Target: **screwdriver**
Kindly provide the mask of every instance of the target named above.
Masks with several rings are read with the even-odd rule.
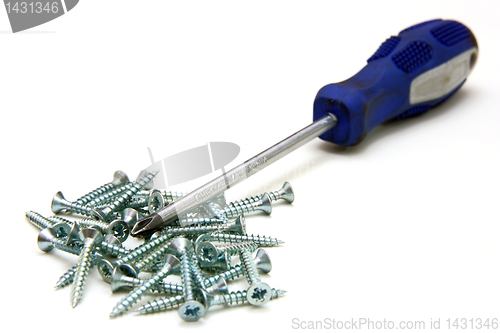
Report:
[[[436,19],[414,25],[387,39],[367,61],[367,65],[355,75],[347,80],[336,84],[328,84],[319,90],[313,104],[313,123],[227,172],[163,208],[137,222],[130,233],[136,237],[146,237],[158,230],[175,223],[179,216],[217,196],[318,136],[323,140],[342,146],[352,146],[358,144],[378,124],[391,120],[398,120],[422,114],[442,103],[450,97],[462,86],[475,64],[478,53],[477,42],[471,30],[458,21]]]

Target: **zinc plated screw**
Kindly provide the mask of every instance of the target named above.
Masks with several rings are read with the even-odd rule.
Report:
[[[113,202],[108,204],[106,208],[100,209],[96,209],[99,215],[103,216],[103,220],[108,221],[112,215],[112,213],[125,209],[127,203],[132,197],[136,192],[142,188],[157,175],[158,171],[154,171],[139,179],[134,183],[131,188],[127,189],[124,193],[115,198]]]
[[[253,211],[258,210],[262,211],[269,215],[272,213],[271,199],[268,193],[264,193],[261,198],[257,201],[251,203],[243,201],[238,201],[232,202],[226,206],[223,210],[226,217],[230,218],[244,213],[248,213]]]
[[[272,294],[270,286],[266,283],[262,282],[257,269],[257,266],[254,260],[252,260],[250,251],[242,248],[240,255],[240,259],[243,266],[244,267],[248,282],[250,286],[247,291],[247,299],[250,304],[255,306],[259,306],[267,303],[270,299]],[[257,252],[256,257],[262,262],[266,263],[268,267],[267,266],[266,270],[270,271],[272,267],[269,257],[266,251],[260,248]]]
[[[78,261],[77,267],[75,271],[75,276],[72,287],[71,292],[71,302],[73,309],[78,304],[82,297],[84,287],[89,270],[92,263],[92,255],[96,247],[102,242],[103,238],[102,234],[95,229],[87,228],[80,231],[79,235],[83,245]]]
[[[257,235],[245,235],[247,234],[241,235],[220,233],[214,233],[207,235],[207,239],[214,241],[228,243],[237,243],[241,242],[250,241],[255,243],[262,247],[271,247],[278,246],[285,243],[284,241],[274,238],[265,236]]]
[[[185,219],[179,219],[178,224],[182,227],[184,227],[194,225],[203,225],[218,224],[228,222],[223,220],[215,218],[187,218]]]
[[[133,186],[133,183],[126,183],[128,184],[121,185],[114,188],[100,195],[93,198],[84,205],[91,207],[94,207],[108,203],[113,201],[116,197],[120,195],[125,191],[129,189]]]
[[[199,261],[207,265],[214,264],[221,255],[225,252],[231,257],[232,256],[239,255],[240,250],[244,248],[252,252],[253,252],[257,249],[258,245],[252,242],[247,242],[226,244],[217,246],[213,242],[209,241],[205,241],[200,243],[196,247],[196,254]]]
[[[97,226],[101,228],[106,234],[110,234],[116,237],[120,242],[124,242],[128,237],[130,233],[130,229],[128,225],[125,221],[117,219],[109,223],[109,224],[104,222],[91,219],[83,219],[77,222],[77,224],[82,227],[92,227]]]
[[[148,199],[148,210],[150,214],[152,214],[158,210],[163,208],[166,204],[166,202],[160,191],[156,189],[153,189],[150,193],[150,195]]]
[[[179,308],[179,316],[186,321],[196,321],[205,315],[205,304],[199,302],[195,293],[195,283],[192,268],[192,261],[194,249],[192,242],[186,238],[178,237],[171,242],[169,246],[169,251],[180,258],[181,266],[180,268],[181,272],[181,277],[183,288],[183,296],[185,301]]]
[[[75,201],[79,204],[84,205],[94,198],[99,196],[113,189],[118,186],[128,183],[129,179],[125,172],[119,170],[114,173],[112,181],[103,185],[81,197]]]
[[[106,259],[100,260],[98,264],[98,271],[103,280],[109,283],[113,270],[119,265],[133,262],[145,256],[150,252],[154,250],[161,245],[170,239],[170,235],[162,235],[157,238],[148,242],[142,244],[129,251],[130,252],[121,257],[117,260],[113,262]]]
[[[110,284],[112,293],[125,288],[135,288],[146,281],[145,280],[138,278],[136,272],[127,266],[121,266],[116,268]],[[152,286],[151,292],[155,292],[174,295],[181,295],[183,292],[183,286],[178,284],[164,281],[159,281],[158,284]],[[216,283],[206,287],[207,292],[212,293],[227,293],[227,283],[223,277],[219,277],[216,281]]]
[[[26,211],[25,215],[29,222],[36,227],[41,230],[54,226],[54,222],[49,220],[49,219],[36,212],[32,211]]]
[[[44,252],[50,252],[54,247],[60,250],[77,255],[79,255],[81,250],[78,246],[67,245],[67,242],[62,239],[61,235],[60,230],[67,228],[64,232],[66,235],[69,233],[70,227],[64,223],[60,223],[52,227],[47,228],[42,230],[39,234],[37,239],[37,243],[40,250]],[[58,227],[60,228],[58,232]]]
[[[119,302],[115,306],[110,314],[111,319],[112,318],[122,314],[127,311],[137,302],[141,299],[145,292],[152,289],[150,288],[156,284],[167,276],[174,273],[178,272],[180,264],[178,259],[174,256],[166,253],[165,258],[165,265],[158,273],[152,274],[150,278],[146,281],[134,289],[126,296]]]
[[[90,207],[79,204],[75,202],[71,202],[65,199],[61,191],[58,191],[54,196],[52,201],[51,208],[52,212],[56,214],[62,211],[67,211],[72,212],[101,220],[105,219],[105,216],[101,214],[97,211]]]
[[[173,309],[180,307],[184,300],[183,296],[174,296],[167,298],[161,298],[150,301],[146,304],[135,310],[141,314],[147,314],[156,313]],[[208,307],[216,305],[231,305],[248,304],[247,295],[247,291],[238,291],[225,294],[221,294],[213,296],[205,295],[207,302],[209,305]],[[275,299],[283,296],[287,291],[272,288],[272,292],[271,299]]]
[[[200,225],[184,227],[171,227],[167,228],[162,231],[163,233],[168,234],[172,236],[189,235],[196,235],[209,233],[216,232],[225,232],[232,231],[238,233],[244,234],[246,231],[245,217],[241,214],[238,218],[233,221],[226,223],[215,224],[205,225]]]
[[[280,190],[269,192],[268,193],[269,196],[271,201],[285,200],[289,203],[293,203],[294,199],[294,193],[292,187],[289,182],[285,182]],[[253,196],[239,201],[241,201],[249,203],[257,202],[258,201],[262,198],[263,194],[262,194],[258,196]]]

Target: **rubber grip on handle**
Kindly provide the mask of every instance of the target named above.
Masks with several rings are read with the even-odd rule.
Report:
[[[321,139],[341,145],[348,146],[357,144],[363,140],[367,133],[380,123],[393,119],[400,119],[421,114],[443,102],[457,91],[465,81],[476,61],[478,52],[477,42],[472,32],[464,25],[455,21],[438,19],[421,23],[408,28],[386,40],[368,60],[368,64],[359,72],[348,80],[339,83],[326,85],[318,93],[314,102],[314,121],[329,113],[335,114],[338,121],[337,126],[320,136]]]

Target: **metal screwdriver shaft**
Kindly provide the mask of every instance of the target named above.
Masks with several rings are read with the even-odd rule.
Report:
[[[204,185],[175,201],[171,204],[149,216],[137,222],[132,231],[132,236],[139,237],[145,237],[152,234],[157,230],[173,223],[177,220],[179,215],[191,209],[220,194],[285,156],[306,143],[331,129],[336,126],[337,120],[334,115],[329,114],[320,119],[273,146]]]

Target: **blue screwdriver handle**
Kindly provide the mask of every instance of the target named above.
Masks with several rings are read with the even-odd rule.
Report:
[[[358,144],[378,124],[393,119],[397,120],[421,114],[445,101],[462,86],[477,60],[478,48],[476,40],[470,29],[456,21],[438,19],[414,25],[387,39],[367,61],[367,65],[354,76],[343,82],[327,85],[318,92],[314,102],[314,121],[330,113],[334,114],[338,121],[337,126],[321,135],[321,139],[340,145],[347,146]]]

